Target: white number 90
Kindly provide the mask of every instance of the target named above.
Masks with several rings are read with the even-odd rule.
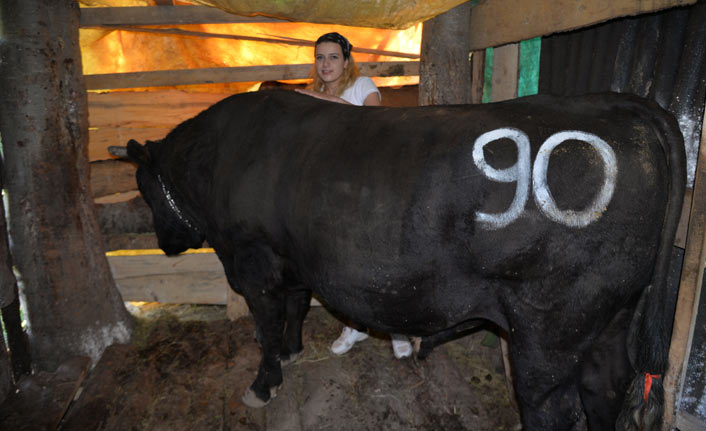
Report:
[[[571,227],[584,227],[598,219],[611,200],[614,191],[617,174],[617,163],[614,151],[607,143],[596,135],[579,131],[563,131],[550,136],[541,146],[536,157],[533,169],[531,169],[529,137],[523,132],[513,128],[501,128],[484,133],[475,140],[473,150],[473,160],[480,171],[490,179],[500,182],[516,182],[517,186],[514,198],[508,210],[502,213],[492,213],[476,212],[476,221],[488,229],[498,229],[507,226],[519,217],[524,209],[528,198],[531,174],[533,195],[537,206],[548,218]],[[584,211],[560,210],[553,199],[547,183],[547,170],[551,153],[554,148],[568,140],[577,140],[587,143],[597,150],[603,162],[605,175],[603,185],[591,204]],[[494,168],[485,161],[483,149],[486,145],[500,139],[511,139],[517,147],[517,161],[513,166],[500,170]]]

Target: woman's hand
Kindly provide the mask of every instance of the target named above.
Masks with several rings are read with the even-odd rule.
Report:
[[[320,99],[328,101],[337,103],[350,104],[350,103],[343,99],[339,97],[328,94],[307,89],[296,89],[293,91],[303,94]]]

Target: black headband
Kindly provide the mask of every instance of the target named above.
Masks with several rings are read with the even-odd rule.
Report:
[[[343,53],[344,59],[349,59],[351,51],[353,47],[350,43],[345,37],[340,34],[336,32],[332,32],[323,35],[318,38],[316,42],[317,47],[321,42],[331,42],[336,43],[340,45]]]

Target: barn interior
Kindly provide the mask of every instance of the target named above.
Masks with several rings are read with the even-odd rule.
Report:
[[[110,157],[107,146],[161,138],[174,126],[233,93],[305,86],[310,76],[313,40],[327,31],[337,31],[349,38],[362,73],[375,79],[387,106],[406,106],[495,102],[539,93],[569,95],[614,91],[634,94],[653,100],[676,116],[685,139],[689,183],[672,260],[670,288],[674,291],[672,340],[666,390],[665,429],[706,430],[706,299],[701,296],[706,262],[706,142],[703,132],[706,91],[706,2],[696,0],[539,2],[521,5],[509,0],[463,0],[346,2],[327,0],[270,1],[220,0],[87,0],[55,7],[70,10],[78,6],[77,22],[60,20],[65,27],[74,27],[75,41],[82,67],[76,85],[85,97],[86,125],[80,151],[70,154],[85,175],[98,231],[87,243],[105,262],[99,265],[75,252],[61,255],[109,275],[79,282],[81,271],[64,271],[75,280],[63,289],[54,274],[63,267],[45,254],[27,256],[28,245],[5,241],[0,302],[6,338],[0,353],[0,429],[326,429],[517,429],[519,423],[506,358],[507,346],[490,326],[436,349],[428,360],[394,361],[384,335],[340,358],[327,351],[341,324],[316,301],[305,324],[305,356],[285,371],[285,386],[267,411],[247,409],[238,399],[256,371],[259,354],[245,302],[229,289],[221,266],[211,249],[196,250],[168,259],[158,250],[150,212],[136,188],[134,166]],[[1,30],[3,50],[17,49],[18,32],[6,23]],[[10,137],[18,119],[0,113],[0,134]],[[11,160],[3,160],[4,196],[12,193]],[[10,210],[3,213],[3,231],[21,231]],[[2,4],[2,18],[34,9]],[[94,327],[95,315],[77,316],[90,307],[109,317]],[[126,330],[121,322],[130,320],[118,307],[129,309],[138,322]],[[72,340],[96,337],[92,350]],[[24,265],[45,276],[18,271]],[[103,283],[107,291],[86,292]],[[42,15],[22,25],[42,23]],[[127,332],[132,332],[133,344],[125,344]],[[26,95],[39,90],[27,84]],[[3,82],[3,90],[19,81]]]

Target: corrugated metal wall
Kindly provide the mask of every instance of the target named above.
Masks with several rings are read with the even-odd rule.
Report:
[[[607,91],[628,92],[655,100],[663,107],[674,113],[680,124],[684,136],[687,154],[688,184],[693,185],[706,93],[706,2],[701,1],[695,5],[637,17],[617,20],[584,29],[543,38],[540,65],[539,92],[561,95],[573,95]]]

